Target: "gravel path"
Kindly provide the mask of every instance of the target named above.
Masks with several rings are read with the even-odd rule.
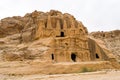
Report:
[[[49,75],[42,75],[38,74],[32,75],[0,75],[0,80],[120,80],[120,71],[107,71],[109,72],[103,71],[99,71],[97,72],[80,73],[68,74],[63,74]]]

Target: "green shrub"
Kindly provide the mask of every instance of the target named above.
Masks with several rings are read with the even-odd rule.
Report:
[[[80,70],[81,73],[88,72],[93,72],[94,70],[90,68],[83,67],[81,71]]]

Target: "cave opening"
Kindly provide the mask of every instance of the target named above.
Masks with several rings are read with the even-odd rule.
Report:
[[[99,59],[99,56],[96,52],[96,58]]]
[[[72,61],[76,62],[76,54],[72,53],[71,56]]]
[[[64,37],[64,32],[61,32],[60,36],[63,37]]]
[[[53,61],[54,59],[54,54],[51,54],[51,57]]]

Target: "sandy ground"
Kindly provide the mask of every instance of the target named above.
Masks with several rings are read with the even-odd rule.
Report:
[[[102,71],[92,72],[80,73],[66,74],[62,74],[48,75],[42,75],[38,74],[30,75],[4,75],[0,74],[0,80],[120,80],[120,71],[117,71],[114,70],[110,71]]]

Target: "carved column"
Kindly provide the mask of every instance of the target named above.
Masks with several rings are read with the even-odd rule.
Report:
[[[61,28],[59,20],[57,20],[56,29],[58,30],[62,29]]]
[[[51,18],[50,14],[48,17],[47,24],[47,29],[52,29]]]
[[[67,29],[67,24],[65,19],[63,22],[63,29]]]

